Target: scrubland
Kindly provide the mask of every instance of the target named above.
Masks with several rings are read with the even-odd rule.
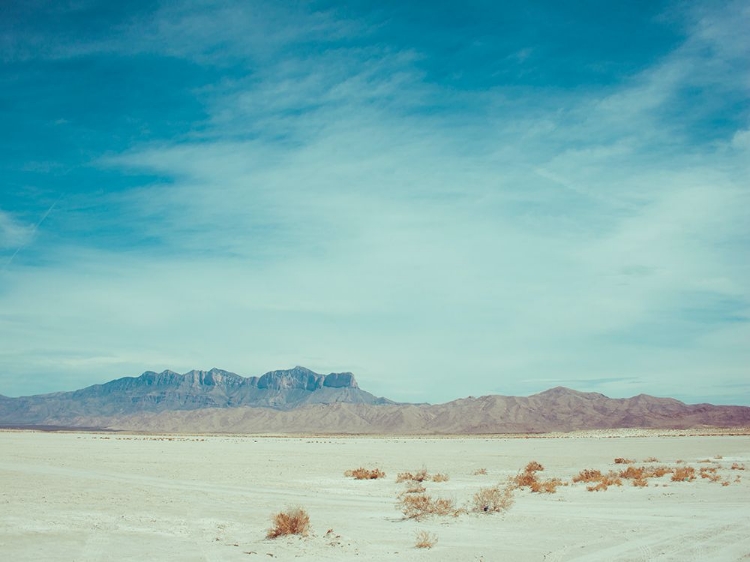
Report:
[[[745,469],[750,463],[750,436],[705,436],[647,432],[609,432],[526,438],[482,437],[366,437],[164,436],[110,433],[48,433],[0,431],[0,550],[8,560],[164,560],[173,561],[290,559],[321,560],[591,560],[740,560],[750,558],[750,480]]]

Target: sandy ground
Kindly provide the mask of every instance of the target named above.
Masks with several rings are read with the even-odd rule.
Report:
[[[679,561],[750,560],[750,436],[637,436],[587,435],[565,438],[297,438],[230,436],[163,436],[22,432],[0,431],[0,558],[11,561],[40,560],[81,561],[124,560],[214,561],[293,560],[350,560],[583,561],[666,560]],[[424,469],[449,475],[449,481],[426,483],[429,493],[466,505],[478,489],[504,480],[535,459],[546,467],[542,475],[568,481],[583,468],[623,469],[613,461],[618,456],[642,461],[652,456],[672,467],[679,459],[696,468],[715,467],[725,485],[700,478],[692,482],[671,482],[669,476],[652,480],[645,489],[629,485],[591,493],[581,483],[557,488],[555,495],[516,491],[513,507],[501,514],[470,513],[454,517],[431,517],[421,521],[405,520],[395,500],[405,486],[396,482],[396,473]],[[307,537],[265,538],[273,514],[290,506],[303,506],[310,514],[312,533]],[[384,469],[387,478],[360,482],[344,476],[344,471],[362,466]],[[438,538],[432,549],[415,549],[415,535],[422,529]],[[747,464],[747,472],[730,466]],[[484,467],[488,474],[474,474]]]

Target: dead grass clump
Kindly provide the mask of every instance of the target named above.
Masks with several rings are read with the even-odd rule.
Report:
[[[283,512],[278,513],[272,518],[273,526],[267,531],[267,538],[276,538],[283,535],[296,535],[307,536],[309,532],[309,516],[305,510],[301,508],[293,508]]]
[[[400,508],[406,518],[418,520],[430,515],[447,516],[458,516],[460,512],[455,506],[453,500],[442,498],[433,498],[425,493],[412,495],[402,495],[399,504]]]
[[[574,483],[582,482],[586,483],[599,481],[602,477],[602,473],[598,470],[590,469],[584,469],[577,475],[572,478]]]
[[[600,470],[584,469],[572,479],[574,483],[582,482],[592,484],[586,487],[588,491],[602,491],[607,490],[609,486],[622,486],[621,476],[617,473],[612,471],[604,475]]]
[[[675,482],[691,481],[695,480],[695,469],[689,465],[684,467],[679,467],[674,471],[672,475],[671,480]]]
[[[531,492],[538,493],[556,493],[556,487],[563,485],[563,481],[557,478],[547,480],[543,481],[536,481],[531,484],[530,488]]]
[[[439,473],[432,476],[431,479],[433,482],[437,482],[437,483],[441,482],[445,482],[449,480],[449,476],[443,473]]]
[[[654,457],[645,458],[643,462],[648,463],[658,462],[660,461],[656,458]]]
[[[493,513],[505,511],[509,509],[514,502],[513,493],[515,486],[513,482],[509,481],[506,486],[502,487],[498,485],[491,487],[482,488],[474,495],[471,507],[473,511],[478,512]]]
[[[525,472],[529,473],[533,473],[537,472],[545,470],[544,469],[544,467],[539,463],[535,461],[530,461],[527,465],[524,470]]]
[[[707,479],[711,482],[721,482],[721,477],[718,473],[718,469],[715,467],[702,467],[699,472],[702,479]]]
[[[422,482],[429,479],[429,475],[426,469],[422,469],[414,473],[408,472],[398,473],[396,481],[398,483],[409,481],[418,482]]]
[[[730,466],[731,470],[745,470],[746,468],[744,464],[740,464],[736,462],[735,462]]]
[[[429,549],[433,547],[437,542],[437,536],[429,533],[425,531],[419,531],[416,536],[416,540],[415,545],[416,548],[425,548]]]
[[[382,478],[385,478],[386,473],[377,468],[373,469],[368,469],[361,467],[353,470],[348,470],[344,473],[345,476],[354,478],[358,480],[370,480]]]
[[[635,463],[635,460],[620,457],[614,459],[615,464],[631,464]]]
[[[538,483],[536,472],[543,471],[544,469],[542,465],[535,461],[531,461],[526,466],[523,472],[519,473],[513,480],[516,486],[520,488],[528,487],[530,488]]]
[[[473,474],[474,475],[487,475],[487,469],[485,468],[479,468],[481,469],[477,469]]]
[[[672,469],[664,466],[643,466],[639,467],[633,466],[628,466],[627,469],[620,471],[619,476],[624,479],[632,480],[633,485],[637,487],[648,487],[648,478],[659,478],[674,471]]]

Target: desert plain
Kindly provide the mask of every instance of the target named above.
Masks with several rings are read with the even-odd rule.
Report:
[[[127,433],[0,431],[0,554],[7,561],[98,561],[109,560],[220,561],[299,560],[578,561],[699,561],[750,560],[750,472],[750,437],[747,433],[707,435],[700,432],[623,430],[522,437],[480,436],[465,437],[169,435]],[[478,490],[509,481],[532,460],[544,466],[538,477],[561,480],[553,493],[536,493],[527,488],[514,489],[509,509],[494,513],[472,511],[472,499]],[[450,499],[461,514],[410,519],[400,510],[399,499],[411,484],[397,481],[398,473],[421,471],[446,475],[448,480],[422,482],[429,497]],[[615,472],[648,465],[671,468],[694,467],[694,480],[673,482],[671,472],[637,487],[628,479],[601,491],[588,491],[586,482],[572,482],[583,469]],[[298,505],[311,517],[309,535],[266,538],[273,514]],[[343,473],[359,467],[377,468],[386,473],[384,478],[357,481]],[[423,531],[433,543],[432,548],[416,548],[416,536]]]

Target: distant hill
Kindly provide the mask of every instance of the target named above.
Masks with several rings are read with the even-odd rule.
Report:
[[[160,373],[148,372],[136,378],[128,377],[76,391],[18,398],[0,397],[0,424],[8,426],[32,425],[105,428],[160,432],[296,433],[447,434],[533,433],[616,428],[656,428],[737,427],[750,426],[750,407],[737,406],[691,405],[672,399],[641,395],[624,399],[613,399],[597,393],[585,393],[560,387],[527,397],[489,396],[464,398],[443,404],[398,404],[384,398],[378,398],[360,389],[351,373],[318,374],[301,367],[248,378],[217,369],[179,374],[169,371]]]
[[[247,378],[219,369],[207,371],[194,370],[182,375],[168,370],[158,373],[148,371],[137,377],[127,377],[75,391],[16,398],[1,397],[0,402],[0,423],[7,425],[31,424],[36,425],[78,425],[76,420],[82,417],[108,418],[138,414],[211,408],[262,407],[284,410],[292,409],[311,404],[329,404],[339,402],[369,404],[391,404],[389,400],[377,397],[360,389],[352,373],[336,373],[322,375],[300,366],[291,369],[269,372],[260,377]]]

